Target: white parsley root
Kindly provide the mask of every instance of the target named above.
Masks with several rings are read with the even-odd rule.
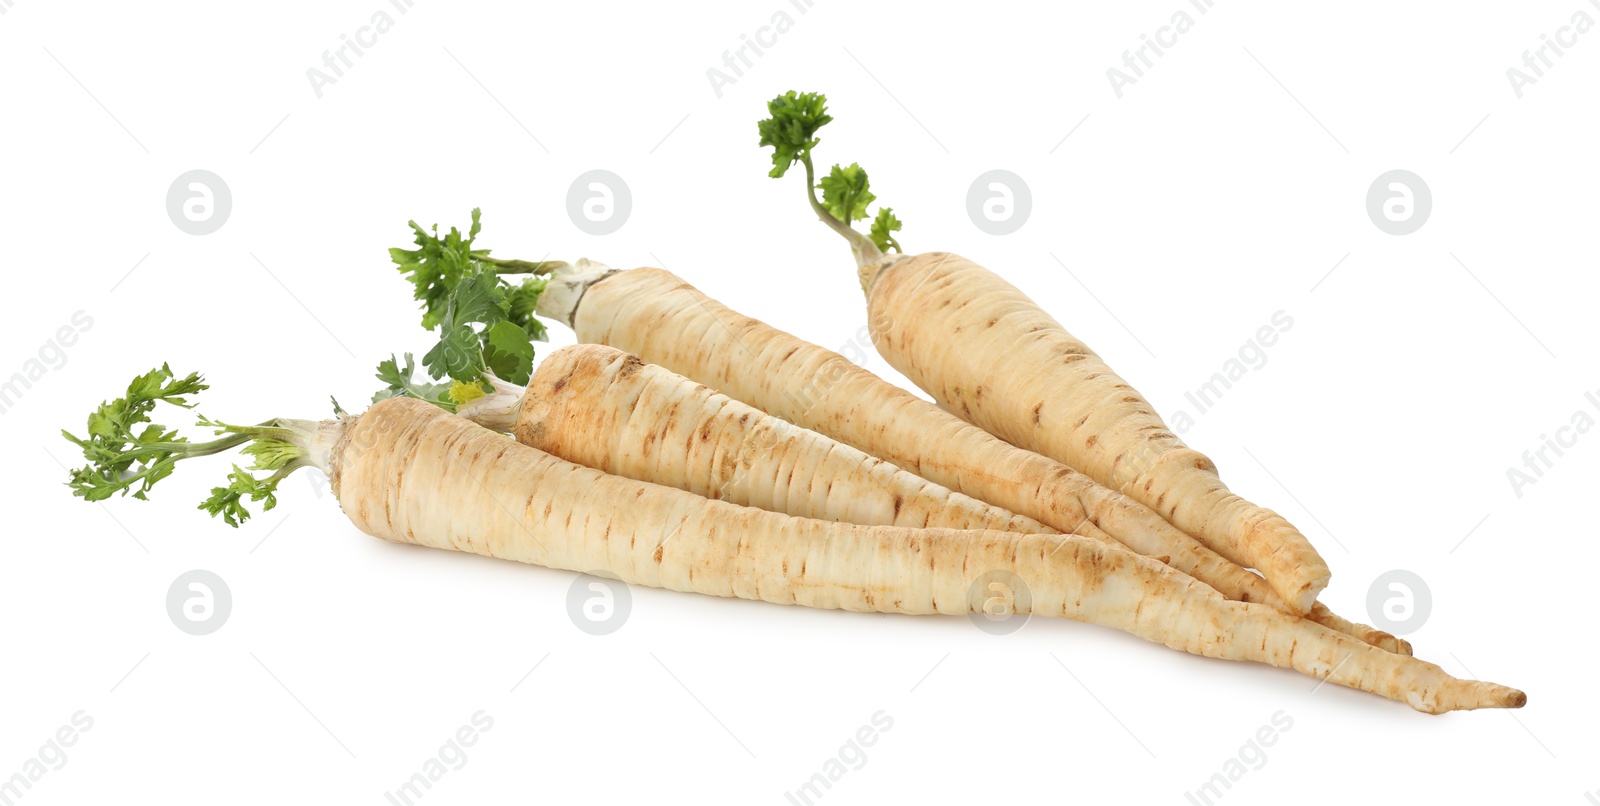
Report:
[[[777,417],[862,451],[939,485],[1067,533],[1084,533],[1083,519],[1135,551],[1166,562],[1232,598],[1292,611],[1262,578],[1229,561],[1128,496],[1106,488],[1061,463],[1015,447],[850,363],[846,358],[730,310],[671,273],[650,267],[618,271],[594,262],[500,260],[493,266],[507,272],[531,265],[550,276],[538,279],[546,291],[523,305],[573,328],[580,341],[613,346]],[[480,310],[479,318],[498,323],[512,316],[511,296],[524,293],[528,283],[507,290],[498,308],[482,304],[484,288],[460,279],[484,276],[494,268],[474,263],[486,250],[476,250],[453,229],[441,238],[413,224],[418,250],[396,250],[401,269],[416,286],[416,296],[440,311]],[[412,383],[410,357],[401,370],[392,359],[380,366],[380,378],[392,384],[379,397],[396,394],[420,397],[453,409],[463,388],[477,395],[493,385],[469,338],[456,338],[467,347],[450,347],[448,335],[429,354],[467,355],[468,383],[457,380],[453,387]],[[1305,617],[1393,652],[1410,654],[1411,645],[1389,633],[1345,619],[1315,602]],[[479,213],[474,210],[471,236],[479,232]]]
[[[809,430],[792,425],[629,354],[602,345],[582,344],[562,348],[545,357],[526,388],[501,383],[496,392],[458,407],[457,413],[486,427],[513,433],[520,442],[567,460],[608,473],[685,490],[705,497],[801,517],[860,524],[995,530],[1022,533],[1056,533],[1055,529],[942,487]],[[1079,511],[1076,533],[1113,542]]]
[[[1496,684],[1456,679],[1431,663],[1388,652],[1266,606],[1234,602],[1170,567],[1090,538],[858,525],[795,517],[703,498],[692,493],[611,475],[551,456],[421,401],[404,397],[379,401],[364,413],[311,424],[304,430],[267,426],[240,446],[249,452],[259,445],[293,454],[278,470],[300,466],[325,467],[340,505],[357,528],[382,539],[479,554],[560,569],[607,573],[629,583],[703,594],[832,609],[910,614],[976,613],[993,594],[979,584],[997,571],[1010,581],[1015,611],[1100,624],[1203,657],[1264,662],[1392,699],[1428,713],[1524,705],[1524,693]],[[113,489],[121,476],[154,462],[165,472],[141,477],[141,495],[179,462],[205,454],[160,425],[145,447],[113,444],[136,422],[147,423],[157,401],[188,405],[186,397],[206,388],[197,375],[176,381],[165,367],[137,380],[127,397],[101,407],[122,425],[100,419],[93,440],[78,440],[91,464],[72,475],[75,492]]]
[[[886,360],[950,411],[1019,447],[1046,455],[1082,472],[1108,488],[1128,494],[1236,564],[1258,569],[1293,613],[1309,613],[1332,572],[1308,539],[1279,515],[1242,499],[1225,486],[1211,461],[1172,434],[1148,402],[1086,346],[1012,285],[974,262],[944,252],[904,256],[892,234],[902,226],[889,208],[882,208],[866,236],[854,230],[850,223],[868,218],[867,207],[874,199],[865,170],[855,163],[817,180],[811,158],[817,131],[832,120],[821,94],[788,92],[769,103],[770,118],[760,122],[761,145],[774,148],[772,177],[782,177],[794,163],[805,168],[807,199],[815,215],[849,242],[867,300],[872,340]]]

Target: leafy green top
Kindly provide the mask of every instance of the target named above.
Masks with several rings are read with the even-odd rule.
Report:
[[[316,423],[277,419],[254,426],[237,426],[200,416],[199,425],[212,428],[219,439],[194,444],[174,430],[151,422],[151,415],[159,402],[187,409],[194,407],[187,397],[209,388],[197,372],[178,379],[165,363],[159,368],[133,379],[123,397],[102,404],[88,418],[86,439],[63,430],[62,435],[81,449],[88,465],[71,471],[68,483],[74,494],[89,501],[101,501],[121,493],[144,501],[153,485],[171,474],[178,461],[218,453],[243,445],[242,453],[253,457],[253,470],[275,471],[263,479],[234,464],[226,486],[216,488],[198,507],[236,527],[251,516],[242,501],[265,501],[264,510],[273,509],[277,484],[294,469],[309,464],[307,446],[315,431]]]
[[[830,215],[839,220],[848,223],[867,218],[866,208],[877,197],[870,192],[867,174],[857,163],[852,163],[847,169],[835,164],[829,174],[821,179],[819,183],[823,194],[823,205]]]
[[[821,141],[815,137],[816,131],[833,120],[827,113],[825,96],[815,93],[798,93],[791,90],[773,99],[768,105],[771,117],[758,123],[762,147],[770,146],[774,148],[773,160],[774,166],[768,174],[773,178],[781,178],[796,161],[803,162],[810,168],[810,150]]]
[[[442,237],[436,224],[430,232],[409,221],[419,249],[390,249],[390,256],[415,287],[414,297],[424,303],[423,327],[438,330],[439,340],[421,359],[433,380],[451,379],[451,385],[412,382],[414,366],[409,353],[403,369],[393,357],[378,366],[378,379],[388,384],[373,400],[400,395],[417,397],[451,409],[490,390],[489,374],[520,385],[530,380],[534,350],[532,342],[547,340],[547,329],[535,313],[548,279],[533,275],[514,285],[501,279],[500,273],[544,274],[566,265],[559,262],[533,262],[492,258],[488,250],[472,248],[481,228],[481,210],[473,209],[469,232],[464,238],[455,227]]]
[[[449,396],[452,387],[450,383],[431,384],[412,380],[415,368],[413,356],[410,352],[404,354],[403,365],[392,356],[378,365],[376,378],[388,385],[373,396],[373,403],[393,397],[411,397],[433,403],[453,412],[457,404]]]
[[[880,208],[879,212],[872,225],[869,236],[875,245],[883,252],[887,252],[891,249],[897,252],[903,251],[891,233],[898,231],[902,228],[902,222],[895,216],[890,208]]]
[[[837,164],[818,182],[811,156],[812,149],[821,142],[816,131],[834,119],[827,113],[825,96],[819,93],[800,93],[789,91],[768,102],[769,118],[759,121],[760,146],[773,148],[771,177],[780,178],[797,162],[805,168],[809,202],[820,218],[850,241],[859,261],[871,260],[890,250],[900,251],[900,246],[891,233],[900,230],[901,224],[890,208],[881,206],[867,236],[850,227],[854,222],[871,218],[867,208],[877,197],[870,191],[867,172],[856,162],[844,168]],[[819,188],[822,194],[820,202],[816,195]]]
[[[429,233],[413,221],[409,221],[417,249],[390,248],[390,258],[415,286],[414,298],[424,303],[422,324],[425,329],[433,329],[441,321],[450,290],[472,269],[479,259],[488,256],[490,250],[475,250],[471,247],[481,229],[480,210],[474,209],[471,214],[472,223],[466,237],[453,227],[441,238],[436,224]]]
[[[63,436],[81,448],[90,465],[73,471],[69,484],[75,494],[91,501],[103,500],[117,493],[126,494],[138,484],[132,495],[144,501],[146,492],[158,481],[170,474],[176,461],[172,454],[189,449],[188,442],[174,431],[151,423],[151,415],[157,403],[163,402],[185,408],[193,407],[185,397],[209,388],[196,372],[178,380],[164,363],[160,368],[133,378],[124,397],[102,403],[88,418],[86,427],[88,438],[79,438],[65,431]],[[140,466],[138,472],[131,472],[137,462]]]

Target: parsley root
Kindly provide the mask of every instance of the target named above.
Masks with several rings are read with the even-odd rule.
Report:
[[[1257,568],[1294,612],[1308,613],[1331,578],[1329,567],[1307,539],[1280,515],[1245,500],[1227,489],[1209,458],[1185,445],[1156,414],[1153,407],[1089,348],[1011,284],[970,260],[944,252],[904,256],[877,221],[866,236],[850,228],[853,221],[867,219],[867,204],[874,199],[865,171],[858,165],[834,169],[823,181],[816,181],[811,159],[817,130],[830,121],[823,95],[790,92],[769,103],[770,118],[760,122],[761,145],[774,147],[772,176],[780,177],[796,162],[805,167],[808,203],[821,220],[849,242],[866,296],[873,343],[890,364],[954,413],[1015,445],[1059,460],[1108,487],[1129,494],[1237,565]],[[885,207],[885,213],[898,230],[899,222]]]
[[[1524,693],[1491,683],[1460,680],[1419,659],[1387,652],[1265,606],[1235,602],[1161,563],[1083,537],[857,525],[786,516],[604,473],[550,456],[417,399],[381,400],[363,414],[314,423],[304,431],[255,433],[252,444],[291,445],[294,463],[325,469],[340,507],[359,529],[381,539],[474,553],[558,569],[607,573],[629,583],[703,594],[830,609],[911,614],[969,614],[993,603],[993,590],[982,585],[992,572],[1006,575],[1012,612],[1071,619],[1115,628],[1173,648],[1208,657],[1266,663],[1376,694],[1428,713],[1525,705]],[[151,375],[157,381],[108,406],[146,422],[155,401],[189,404],[165,384],[173,375],[164,368]],[[141,447],[114,446],[111,442],[83,446],[92,464],[74,475],[116,475],[140,465]],[[153,425],[165,446],[182,443],[169,430]],[[188,455],[164,448],[167,471]],[[205,388],[197,376],[187,376],[187,394]]]
[[[1140,554],[1159,559],[1217,589],[1229,598],[1290,609],[1263,579],[1215,553],[1143,505],[1055,461],[1015,447],[852,364],[848,359],[730,310],[671,273],[652,267],[618,271],[596,262],[580,260],[573,264],[551,260],[535,264],[551,273],[536,312],[571,327],[580,341],[608,345],[660,366],[778,418],[819,433],[944,487],[1068,533],[1083,533],[1081,513],[1087,513],[1091,524]],[[1316,602],[1305,617],[1390,651],[1410,654],[1410,644],[1384,631],[1349,621]],[[420,386],[385,374],[394,364],[386,361],[379,374],[395,384],[385,392],[436,400],[440,387]],[[470,277],[478,269],[466,264],[453,274]],[[437,254],[451,254],[441,244],[424,247]],[[454,289],[442,287],[430,290],[448,299]]]
[[[560,349],[544,358],[527,389],[509,385],[459,408],[459,415],[492,429],[513,432],[521,442],[561,458],[608,473],[686,490],[710,498],[796,516],[860,524],[995,530],[1022,533],[1053,533],[1057,530],[939,486],[812,431],[801,429],[629,354],[602,345],[582,344]],[[1077,533],[1111,541],[1080,512]]]
[[[662,269],[638,268],[610,274],[589,288],[572,324],[580,340],[607,345],[630,352],[791,423],[818,432],[938,484],[1069,533],[1075,530],[1077,512],[1086,512],[1095,526],[1142,555],[1158,558],[1235,599],[1289,609],[1266,581],[1213,551],[1142,504],[1054,460],[1014,446],[859,367],[840,355],[729,309],[680,278]],[[1393,652],[1409,654],[1410,644],[1386,632],[1345,619],[1314,602],[1305,617]]]

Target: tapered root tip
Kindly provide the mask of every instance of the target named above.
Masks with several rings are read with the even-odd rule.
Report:
[[[1498,707],[1516,709],[1524,707],[1527,702],[1527,695],[1522,691],[1501,686],[1495,687],[1499,689],[1500,699]]]
[[[1505,686],[1487,682],[1458,680],[1444,690],[1440,696],[1427,703],[1412,703],[1413,707],[1429,713],[1438,714],[1459,710],[1473,710],[1491,708],[1517,709],[1526,706],[1527,696],[1523,691]]]

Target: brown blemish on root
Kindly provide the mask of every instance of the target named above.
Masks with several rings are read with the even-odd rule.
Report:
[[[1032,411],[1032,421],[1035,426],[1041,425],[1041,413],[1043,405],[1043,402],[1036,404]]]

